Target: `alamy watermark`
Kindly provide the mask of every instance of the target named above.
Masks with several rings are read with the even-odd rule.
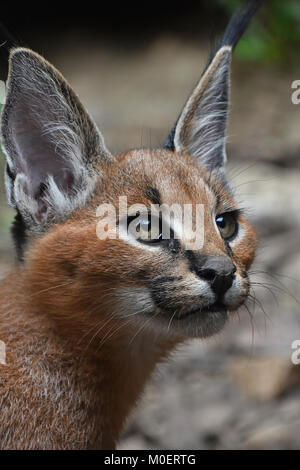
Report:
[[[170,205],[166,204],[151,204],[150,209],[144,204],[138,204],[128,205],[127,196],[119,196],[118,208],[109,203],[104,203],[98,206],[96,214],[99,219],[96,230],[97,236],[100,240],[123,238],[129,238],[147,242],[160,240],[179,239],[184,239],[186,245],[191,249],[198,250],[203,248],[204,242],[204,204],[174,204]]]
[[[0,364],[5,365],[6,365],[6,346],[4,342],[0,340]]]
[[[300,104],[300,80],[294,80],[291,85],[291,88],[296,90],[293,93],[292,91],[291,99],[292,103],[296,105]]]
[[[294,365],[299,365],[300,363],[300,339],[296,340],[294,340],[291,345],[291,348],[294,350],[292,354],[291,355],[291,360]]]

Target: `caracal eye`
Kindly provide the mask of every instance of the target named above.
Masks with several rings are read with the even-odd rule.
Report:
[[[144,241],[151,241],[151,221],[149,220],[142,220],[137,224],[136,229],[136,230],[139,236],[137,237],[140,239]]]
[[[152,243],[156,243],[161,241],[163,237],[162,238],[161,222],[160,218],[156,217],[152,218],[152,220],[147,214],[144,216],[139,215],[138,217],[129,219],[128,230],[130,233],[136,237],[138,241]]]
[[[220,233],[224,240],[228,240],[233,238],[236,235],[238,227],[238,223],[236,219],[236,215],[233,213],[228,212],[220,215],[216,217],[216,223],[220,232]]]

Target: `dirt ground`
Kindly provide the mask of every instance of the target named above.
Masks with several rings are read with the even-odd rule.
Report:
[[[234,63],[232,78],[233,89],[228,145],[229,175],[237,194],[259,234],[260,244],[251,278],[257,302],[248,304],[249,311],[243,307],[220,336],[207,341],[193,341],[179,349],[167,363],[159,368],[149,384],[139,405],[130,420],[119,445],[119,449],[203,449],[300,448],[300,366],[293,366],[291,359],[293,340],[300,340],[300,242],[299,238],[300,220],[299,202],[300,198],[300,107],[291,103],[291,83],[298,78],[293,71],[282,72],[270,66],[253,66]],[[118,49],[94,43],[86,44],[79,40],[65,41],[63,47],[49,49],[47,56],[67,77],[101,128],[109,148],[116,152],[135,147],[160,146],[178,114],[188,94],[198,79],[208,51],[207,44],[184,41],[171,37],[160,37],[143,49]],[[3,201],[3,183],[1,183],[0,230],[0,276],[4,275],[13,261],[13,252],[8,231],[12,214]]]

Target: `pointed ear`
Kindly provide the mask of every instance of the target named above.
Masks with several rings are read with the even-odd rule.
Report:
[[[59,72],[39,55],[28,49],[18,48],[11,52],[6,102],[2,112],[1,124],[2,146],[7,158],[7,162],[5,179],[9,203],[16,208],[22,216],[27,228],[40,230],[52,220],[58,221],[83,204],[92,192],[95,181],[104,166],[114,160],[106,148],[102,136],[74,92]]]
[[[199,163],[210,169],[223,166],[226,160],[225,147],[225,140],[229,98],[230,76],[231,46],[223,46],[216,54],[186,104],[180,116],[175,129],[174,140],[174,149],[178,152],[187,152],[199,161]]]
[[[218,45],[215,52],[211,57],[205,70],[199,82],[185,106],[180,116],[168,137],[163,148],[179,152],[187,152],[196,158],[199,162],[210,170],[222,169],[226,160],[225,146],[227,117],[228,111],[230,84],[230,66],[232,51],[245,31],[255,13],[265,0],[250,0],[243,10],[239,10],[232,16]]]

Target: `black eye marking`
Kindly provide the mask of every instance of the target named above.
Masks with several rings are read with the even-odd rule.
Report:
[[[225,244],[226,251],[229,257],[232,258],[233,258],[233,253],[228,241],[224,240]]]
[[[147,186],[147,187],[144,194],[152,203],[157,205],[161,205],[161,199],[159,191],[155,188],[151,186]]]

